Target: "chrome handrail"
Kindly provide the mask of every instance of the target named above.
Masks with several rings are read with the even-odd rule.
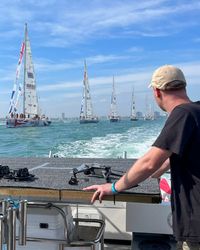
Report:
[[[4,237],[7,243],[7,250],[16,250],[16,239],[18,240],[19,245],[25,245],[27,241],[40,241],[44,242],[51,241],[58,243],[60,248],[62,249],[62,246],[91,246],[91,249],[95,249],[95,243],[101,243],[102,250],[104,249],[103,239],[105,227],[105,221],[101,219],[76,218],[73,218],[74,223],[76,228],[81,223],[97,223],[99,224],[97,233],[94,240],[78,240],[74,238],[70,238],[68,231],[68,224],[66,218],[66,214],[64,210],[60,206],[72,205],[69,203],[59,203],[53,204],[55,203],[39,202],[30,202],[26,200],[22,200],[17,207],[12,206],[11,202],[7,201],[0,201],[2,206],[2,215],[0,215],[0,228],[1,232],[0,237],[0,250],[3,250]],[[27,208],[36,208],[53,209],[57,210],[62,217],[64,224],[64,240],[51,239],[34,237],[27,237]],[[20,223],[19,231],[19,235],[20,236],[16,237],[16,213]],[[7,235],[7,237],[4,236]]]

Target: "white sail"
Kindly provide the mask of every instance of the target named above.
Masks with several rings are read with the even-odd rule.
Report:
[[[92,103],[90,91],[88,76],[87,69],[86,60],[84,63],[84,71],[83,88],[83,96],[81,105],[80,120],[81,123],[98,122],[98,118],[95,116],[94,116]]]
[[[36,84],[34,68],[31,51],[30,42],[28,37],[27,24],[25,26],[25,36],[24,41],[22,44],[16,72],[16,76],[13,89],[12,91],[8,116],[6,120],[6,126],[10,128],[20,127],[47,126],[52,122],[48,118],[44,116],[40,116],[37,93],[36,90]],[[24,70],[23,83],[19,82],[20,71],[22,63],[22,60],[24,60]],[[19,104],[21,104],[20,99],[24,99],[20,110]],[[17,89],[18,91],[16,95]]]
[[[131,114],[130,119],[133,120],[137,120],[136,112],[135,105],[135,104],[134,89],[134,87],[132,93],[131,108]]]
[[[149,101],[148,98],[147,94],[145,99],[146,103],[145,105],[146,107],[146,111],[144,116],[144,120],[154,120],[155,116],[154,118],[154,112],[152,108],[152,106]]]
[[[115,84],[114,75],[113,77],[113,81],[112,90],[111,101],[110,114],[109,119],[110,117],[110,121],[117,121],[119,120],[119,116],[117,110],[117,101],[116,97]]]
[[[24,65],[24,114],[27,116],[32,117],[36,115],[40,115],[38,113],[39,108],[38,107],[38,101],[36,89],[36,82],[34,68],[31,51],[30,42],[28,35],[27,27],[26,25],[25,32],[25,46]]]
[[[25,45],[23,41],[21,46],[20,53],[20,54],[18,62],[16,71],[16,75],[14,84],[11,96],[10,103],[9,112],[7,113],[11,114],[11,112],[16,112],[17,107],[19,99],[20,94],[21,96],[22,91],[21,84],[17,81],[19,81],[19,79],[21,68],[23,58],[24,54]],[[18,93],[16,98],[16,93],[18,87]]]

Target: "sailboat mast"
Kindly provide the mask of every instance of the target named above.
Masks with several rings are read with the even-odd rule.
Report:
[[[131,108],[131,116],[135,116],[135,106],[134,93],[134,88],[133,86],[132,95],[132,101],[131,105],[132,103]]]
[[[96,123],[99,121],[97,117],[93,115],[93,110],[91,98],[90,91],[89,82],[88,78],[87,67],[86,60],[84,60],[84,69],[83,90],[83,96],[81,106],[80,119],[80,123]]]
[[[24,52],[24,74],[23,89],[23,98],[24,96],[23,101],[23,113],[25,116],[25,89],[26,81],[25,83],[26,75],[26,64],[27,48],[27,35],[28,37],[27,23],[25,23],[25,34],[24,41],[25,45]]]
[[[87,117],[88,114],[87,113],[88,107],[87,102],[87,97],[88,99],[87,94],[88,85],[87,87],[88,84],[87,83],[87,78],[88,78],[87,74],[87,70],[86,59],[84,62],[84,95],[85,107],[85,111],[84,109],[85,113],[85,117]]]
[[[115,88],[115,84],[114,75],[113,78],[113,88],[112,92],[111,105],[111,114],[112,116],[116,116],[117,115],[116,108],[116,97]]]

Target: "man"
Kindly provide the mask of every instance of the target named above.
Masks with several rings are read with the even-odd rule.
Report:
[[[86,188],[83,190],[96,190],[90,202],[94,202],[97,198],[101,203],[103,196],[114,194],[128,189],[144,180],[152,175],[157,176],[169,167],[170,162],[171,173],[172,191],[171,200],[173,219],[173,229],[174,235],[178,242],[178,249],[200,250],[200,160],[200,102],[192,102],[187,95],[186,90],[186,81],[183,73],[180,69],[170,65],[164,65],[156,70],[152,76],[151,85],[156,102],[161,109],[167,112],[169,116],[160,134],[152,146],[150,150],[137,160],[135,164],[129,169],[127,173],[116,182],[111,184],[107,183],[102,185],[94,185]]]

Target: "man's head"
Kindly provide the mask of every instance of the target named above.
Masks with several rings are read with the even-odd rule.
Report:
[[[181,89],[186,87],[186,81],[183,72],[178,68],[171,65],[164,65],[155,70],[155,71],[153,74],[150,86],[157,89],[164,90],[176,90]]]
[[[177,105],[181,104],[182,103],[190,102],[186,92],[186,81],[183,72],[178,68],[171,65],[165,65],[160,67],[153,73],[153,74],[150,86],[153,88],[153,91],[155,99],[159,107],[163,110],[169,112]]]

